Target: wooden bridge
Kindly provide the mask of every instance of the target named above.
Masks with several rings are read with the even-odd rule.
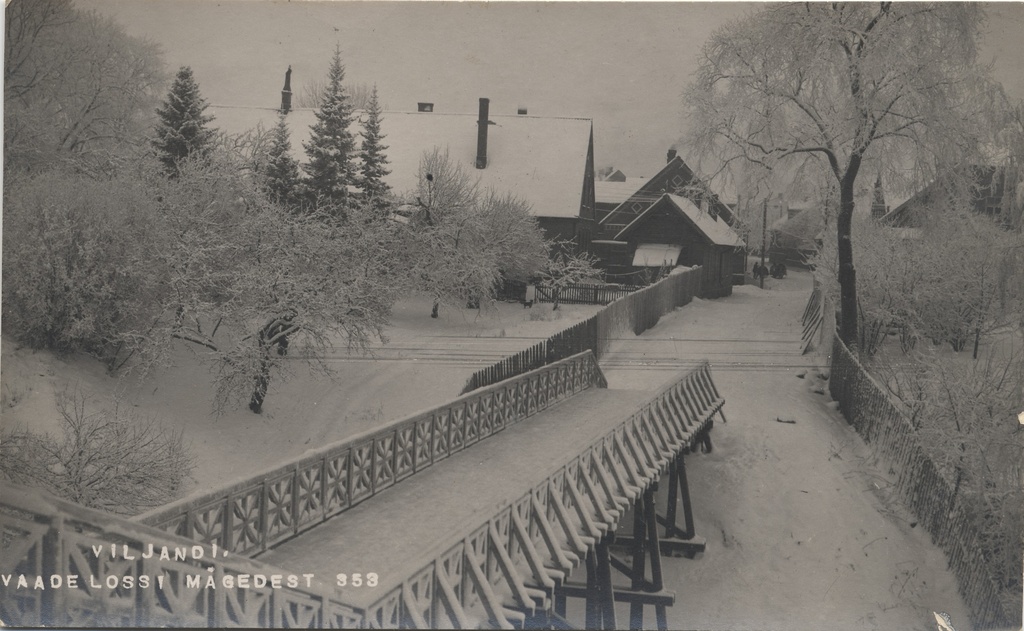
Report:
[[[630,628],[643,627],[645,608],[653,608],[659,628],[666,628],[665,609],[675,601],[661,578],[661,554],[693,555],[703,549],[703,540],[695,534],[683,458],[699,448],[711,449],[710,430],[723,405],[707,364],[677,374],[658,391],[610,390],[592,353],[588,351],[465,395],[445,405],[401,419],[379,429],[312,452],[254,478],[182,500],[128,521],[9,485],[2,487],[0,518],[2,533],[0,621],[21,626],[126,626],[187,625],[222,627],[437,627],[567,628],[567,599],[583,598],[586,628],[619,628],[614,602],[630,603]],[[655,489],[667,474],[667,504],[656,507]],[[17,588],[20,576],[29,587]]]

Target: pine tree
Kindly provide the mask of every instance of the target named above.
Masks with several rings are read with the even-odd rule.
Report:
[[[361,134],[363,140],[360,156],[362,161],[360,171],[360,186],[364,199],[376,210],[381,210],[387,206],[387,200],[392,188],[383,180],[391,171],[385,167],[389,162],[384,152],[388,147],[381,142],[385,137],[381,132],[381,116],[382,110],[379,103],[376,85],[374,85],[367,108],[367,118],[364,125],[364,130]]]
[[[321,106],[315,114],[318,121],[311,127],[312,132],[309,142],[303,144],[310,162],[302,166],[308,177],[306,184],[313,199],[338,203],[343,209],[348,203],[348,186],[355,183],[356,175],[353,159],[356,150],[354,138],[349,128],[353,119],[353,112],[343,82],[345,69],[341,62],[340,48],[336,47],[332,60]]]
[[[285,116],[281,115],[277,124],[271,134],[271,142],[268,154],[267,165],[264,171],[263,180],[264,187],[271,198],[276,202],[285,206],[291,207],[297,202],[298,188],[300,177],[298,162],[291,156],[291,145]]]
[[[152,143],[159,153],[159,158],[171,176],[176,176],[178,172],[178,161],[191,156],[202,156],[208,153],[215,130],[206,127],[215,117],[203,114],[208,105],[201,95],[190,66],[183,66],[178,72],[166,99],[156,111],[160,121],[156,128],[156,138]]]

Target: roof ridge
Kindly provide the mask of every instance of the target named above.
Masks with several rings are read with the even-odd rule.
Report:
[[[593,118],[581,116],[549,116],[506,114],[492,114],[488,117],[496,118],[534,119],[553,120],[575,120],[593,122]],[[382,110],[380,115],[408,114],[412,115],[462,117],[478,117],[478,113],[444,112],[423,112],[407,110]],[[208,107],[217,108],[262,111],[280,111],[279,107],[244,105],[236,105],[213,103]],[[318,108],[291,108],[289,112],[315,112]],[[365,112],[365,109],[360,108],[352,110],[356,112]]]

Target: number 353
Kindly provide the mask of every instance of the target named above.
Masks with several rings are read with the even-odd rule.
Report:
[[[336,574],[336,585],[340,587],[350,586],[353,587],[375,587],[378,585],[379,577],[377,573],[370,572],[365,574],[359,573],[348,574],[342,573]]]

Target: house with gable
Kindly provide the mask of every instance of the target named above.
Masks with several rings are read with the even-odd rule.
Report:
[[[734,266],[737,251],[742,251],[744,243],[725,221],[702,210],[689,198],[670,193],[663,193],[629,222],[614,232],[604,232],[601,239],[594,242],[594,249],[609,277],[621,279],[626,282],[653,277],[661,269],[679,266],[702,266],[702,297],[720,297],[732,294]]]
[[[735,219],[732,209],[718,198],[690,169],[674,149],[669,149],[664,167],[654,176],[634,182],[598,182],[598,237],[593,243],[593,249],[610,279],[628,282],[651,276],[651,269],[679,265],[701,265],[703,269],[703,293],[706,298],[730,295],[733,282],[741,282],[746,260],[743,241],[730,225]]]
[[[594,179],[593,126],[590,118],[530,116],[522,107],[514,114],[493,114],[488,99],[481,97],[477,114],[445,113],[436,111],[433,103],[419,103],[416,111],[384,111],[381,116],[381,128],[390,174],[384,179],[396,195],[413,201],[418,185],[422,158],[436,149],[448,153],[450,160],[461,164],[464,171],[477,177],[480,187],[513,194],[530,204],[532,214],[548,239],[574,242],[577,250],[588,251],[596,230]],[[279,112],[285,112],[294,157],[300,162],[306,162],[303,145],[310,138],[310,128],[315,122],[315,110],[290,108],[290,93],[287,81],[280,108],[246,108],[213,105],[207,110],[216,116],[214,124],[227,133],[239,133],[259,127],[268,131],[276,124]],[[353,133],[359,135],[366,113],[356,111]]]

